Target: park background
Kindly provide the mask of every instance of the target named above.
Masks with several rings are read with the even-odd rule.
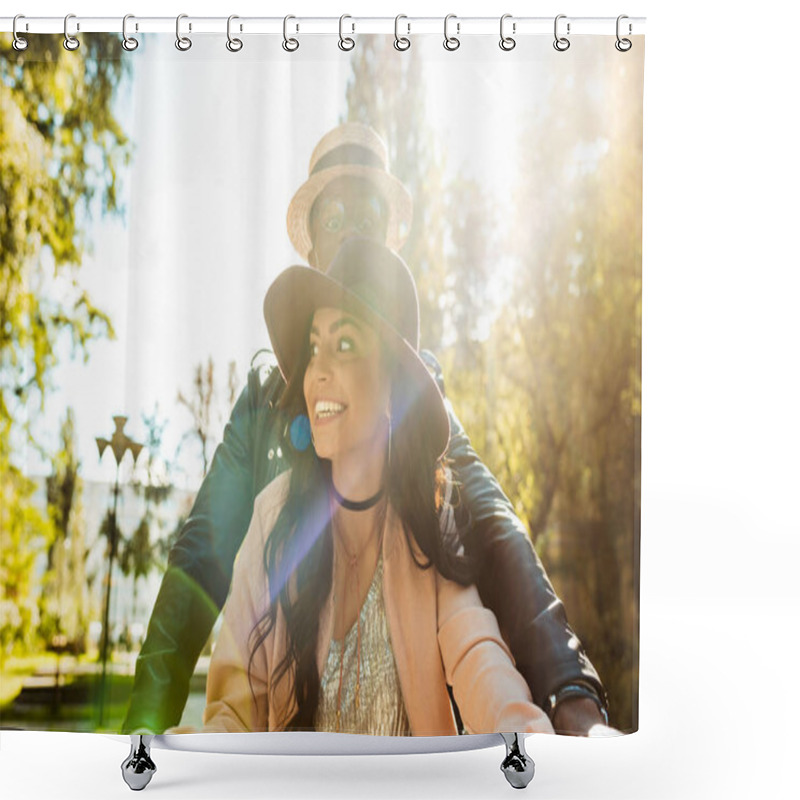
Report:
[[[615,741],[582,741],[550,736],[528,741],[538,766],[531,790],[541,797],[633,798],[794,797],[794,754],[800,700],[780,685],[798,659],[795,625],[800,613],[796,566],[800,552],[795,501],[800,391],[795,365],[800,334],[796,312],[798,283],[794,190],[798,181],[798,120],[790,102],[798,9],[765,5],[763,16],[744,6],[653,2],[643,9],[576,0],[568,8],[576,16],[645,12],[648,16],[645,118],[643,518],[640,731]],[[498,797],[510,791],[497,773],[501,750],[436,756],[333,759],[298,760],[156,752],[162,795],[172,798],[261,797],[267,789],[277,795],[353,797]],[[123,790],[118,768],[128,744],[94,735],[0,733],[0,771],[11,796],[106,797]],[[436,1],[405,6],[406,12],[445,15],[454,7]],[[142,3],[138,13],[178,14],[184,7]],[[84,13],[127,13],[127,7],[86,3]],[[487,14],[485,4],[469,0],[456,9],[461,15]],[[41,2],[40,13],[64,14],[62,4]],[[306,2],[305,13],[332,13],[320,3]],[[352,2],[350,13],[369,13],[370,3]],[[563,9],[546,4],[533,13],[558,14]],[[238,13],[262,13],[242,1]]]
[[[87,34],[78,53],[66,52],[58,35],[33,37],[24,55],[2,45],[5,208],[3,390],[4,453],[0,625],[4,693],[0,714],[4,725],[26,729],[119,731],[135,663],[169,549],[212,458],[251,361],[270,362],[260,300],[274,276],[300,259],[290,246],[284,223],[290,198],[306,177],[310,155],[321,135],[343,120],[367,122],[380,131],[389,145],[391,169],[409,190],[416,206],[408,240],[400,250],[417,279],[422,345],[439,356],[450,401],[479,454],[513,502],[607,691],[611,725],[626,733],[637,728],[639,461],[641,405],[641,227],[643,42],[629,53],[619,53],[602,37],[590,37],[567,59],[544,37],[529,37],[511,54],[498,49],[495,36],[472,37],[452,59],[436,36],[420,39],[407,53],[396,52],[391,36],[360,36],[352,54],[342,53],[328,37],[310,38],[297,53],[284,53],[269,36],[250,40],[240,54],[227,53],[224,36],[197,38],[189,52],[178,52],[170,35],[145,34],[135,54],[122,51],[117,34]],[[198,666],[182,725],[200,726],[211,638]],[[98,459],[97,436],[115,452]],[[115,446],[131,436],[131,457]]]

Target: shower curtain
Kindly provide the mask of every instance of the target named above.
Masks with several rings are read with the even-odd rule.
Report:
[[[223,35],[195,36],[184,50],[167,34],[138,34],[136,49],[121,49],[119,34],[86,33],[72,52],[59,34],[30,35],[24,51],[0,34],[0,364],[0,536],[0,726],[27,730],[128,731],[201,730],[209,718],[206,693],[225,626],[222,608],[241,571],[233,562],[260,492],[318,446],[313,421],[287,413],[273,387],[288,375],[265,323],[264,297],[276,278],[292,265],[327,267],[320,238],[350,224],[359,238],[380,238],[408,267],[417,296],[419,354],[460,444],[445,454],[443,492],[436,505],[445,549],[471,558],[476,617],[489,620],[474,649],[490,649],[524,702],[559,732],[558,713],[577,703],[612,733],[637,730],[641,378],[641,252],[643,36],[628,51],[614,47],[614,36],[582,36],[561,51],[549,37],[529,36],[501,49],[497,36],[470,36],[449,52],[436,36],[413,37],[409,48],[389,35],[357,35],[352,49],[337,47],[337,36],[300,37],[296,50],[273,37],[243,37],[240,48]],[[342,616],[343,646],[329,651],[311,685],[341,713],[386,679],[367,643],[367,584],[361,583],[352,626]],[[393,694],[408,714],[416,664],[399,656],[401,636],[390,620],[424,613],[410,597],[401,614],[387,595],[383,614],[395,663]],[[476,678],[453,694],[453,732],[476,732],[474,701],[487,690]],[[255,396],[282,421],[262,437],[253,426],[236,431]],[[444,682],[458,685],[459,663],[434,618],[418,625],[437,626]],[[525,546],[524,586],[501,549]],[[238,484],[210,478],[241,471]],[[346,603],[332,588],[333,615]],[[237,652],[243,660],[253,646],[247,636]],[[482,502],[489,485],[503,493]],[[415,733],[414,718],[397,729]],[[173,654],[156,658],[170,640]]]

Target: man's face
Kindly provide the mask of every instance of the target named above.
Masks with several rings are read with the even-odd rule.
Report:
[[[312,249],[309,255],[309,265],[325,272],[343,241],[354,236],[370,239],[382,244],[386,243],[388,223],[388,208],[385,200],[373,183],[367,179],[359,177],[342,176],[330,182],[315,200],[310,213],[310,230]]]

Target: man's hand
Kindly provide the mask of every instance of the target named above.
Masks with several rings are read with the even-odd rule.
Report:
[[[553,720],[553,725],[556,732],[562,734],[578,736],[613,736],[621,734],[615,729],[608,726],[596,703],[585,697],[572,697],[564,700],[558,704]]]

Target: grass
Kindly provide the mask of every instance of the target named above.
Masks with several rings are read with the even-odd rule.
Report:
[[[56,669],[56,655],[51,653],[44,653],[20,657],[7,657],[0,667],[0,710],[18,696],[22,688],[24,681],[29,677],[46,668]]]
[[[0,681],[0,724],[4,727],[31,730],[118,731],[122,723],[133,683],[133,675],[107,673],[103,727],[98,728],[100,681],[100,665],[88,658],[62,657],[60,667],[61,672],[60,689],[57,698],[53,679],[59,666],[55,654],[41,654],[17,658],[8,658],[3,665]]]
[[[56,701],[54,678],[58,666],[55,654],[48,653],[6,659],[0,672],[0,727],[46,731],[50,730],[84,732],[119,732],[126,713],[134,679],[125,665],[118,662],[112,665],[117,671],[111,669],[107,672],[103,726],[98,726],[101,667],[93,658],[61,656],[60,703]],[[190,693],[200,696],[200,709],[203,703],[205,690],[205,674],[194,674],[190,686]]]

